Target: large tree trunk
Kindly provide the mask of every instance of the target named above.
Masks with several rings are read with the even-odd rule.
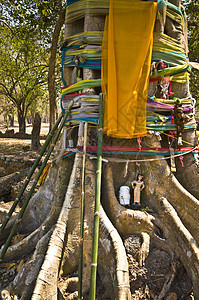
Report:
[[[102,190],[101,205],[99,214],[100,224],[96,299],[170,299],[173,293],[173,299],[185,299],[193,291],[195,299],[199,299],[199,238],[198,219],[199,203],[197,199],[199,195],[197,167],[191,153],[184,157],[184,168],[176,161],[177,172],[175,176],[171,171],[169,165],[163,156],[113,156],[104,155],[102,178]],[[83,162],[82,153],[76,153],[74,163],[68,158],[52,167],[44,185],[32,199],[19,229],[19,233],[28,235],[21,242],[9,248],[4,258],[5,262],[19,257],[31,255],[12,283],[6,288],[13,294],[19,294],[22,299],[29,299],[32,294],[32,299],[77,299],[77,273],[79,262],[79,246],[83,242],[83,299],[88,299],[90,283],[91,261],[95,191],[96,161],[87,156],[85,166],[85,204],[84,239],[80,240],[80,220],[82,185],[81,186]],[[133,210],[131,206],[121,206],[118,200],[119,188],[124,185],[130,186],[140,171],[144,176],[145,188],[141,195],[142,210]],[[83,19],[67,24],[65,38],[83,31],[92,31],[103,30],[105,16],[86,14]],[[184,43],[183,29],[166,16],[161,25],[157,19],[155,31],[164,32]],[[104,145],[137,147],[137,139],[126,140],[111,138],[104,135]],[[184,98],[190,95],[187,84],[173,83],[173,91],[176,97]],[[160,142],[155,135],[142,138],[142,147],[161,148]],[[76,82],[76,68],[64,67],[64,78],[68,85]],[[89,125],[88,134],[88,145],[97,145],[97,130]],[[83,69],[83,79],[92,79],[100,77],[100,72],[87,69]],[[76,129],[71,136],[78,146],[83,146],[83,140],[81,124],[78,135]],[[192,144],[195,137],[193,132],[184,133],[183,139]],[[4,240],[16,217],[12,217],[2,237]],[[149,96],[153,95],[156,88],[157,83],[151,83],[149,89]],[[90,88],[82,91],[87,94],[97,94],[97,89]],[[179,7],[182,1],[176,0],[169,1]],[[158,260],[162,261],[157,273]],[[21,283],[26,283],[22,288]]]

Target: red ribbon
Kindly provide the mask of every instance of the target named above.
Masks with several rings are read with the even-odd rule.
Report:
[[[137,139],[138,143],[138,149],[140,153],[142,147],[141,146],[141,138],[140,137]]]
[[[172,92],[172,84],[170,80],[169,85],[169,89],[168,96],[171,97],[175,94]]]
[[[162,78],[150,78],[150,82],[154,82],[163,80],[164,81],[169,82],[170,80],[170,78],[164,77]]]
[[[183,158],[183,156],[181,156],[179,157],[182,167],[184,167]]]

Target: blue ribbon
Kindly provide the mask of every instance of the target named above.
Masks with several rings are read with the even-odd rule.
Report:
[[[67,6],[68,6],[80,0],[67,0]]]

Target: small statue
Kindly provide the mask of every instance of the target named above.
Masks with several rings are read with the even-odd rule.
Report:
[[[138,174],[137,179],[137,181],[133,181],[131,184],[133,189],[134,189],[134,197],[132,207],[134,209],[141,209],[140,198],[140,194],[142,190],[143,190],[145,186],[143,180],[143,176],[142,174]]]

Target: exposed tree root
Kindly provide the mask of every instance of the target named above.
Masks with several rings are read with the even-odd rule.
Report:
[[[73,293],[68,295],[65,299],[68,300],[77,300],[78,298],[78,292],[76,291],[77,292],[73,292]]]
[[[72,277],[70,278],[69,278],[65,281],[64,282],[63,290],[69,292],[69,293],[73,293],[73,292],[78,290],[78,277]]]
[[[108,288],[108,292],[112,300],[113,299],[121,299],[119,300],[127,299],[131,299],[129,281],[129,277],[128,264],[127,260],[126,253],[123,243],[120,236],[117,231],[111,223],[101,205],[100,210],[100,240],[99,238],[100,243],[99,262],[99,268],[101,275],[101,279]],[[109,273],[107,275],[107,268]]]
[[[145,179],[146,187],[144,191],[144,196],[149,206],[156,212],[156,204],[157,200],[161,197],[166,197],[173,206],[178,214],[183,223],[191,233],[198,242],[199,240],[198,215],[199,205],[199,201],[185,189],[182,186],[171,172],[165,160],[160,160],[162,161],[145,162]],[[146,139],[148,145],[155,146],[153,139]]]
[[[53,169],[58,169],[57,172],[56,181],[53,187],[54,187],[53,202],[49,215],[45,219],[45,215],[39,217],[44,219],[43,223],[39,227],[18,243],[14,245],[9,247],[4,257],[4,261],[9,261],[23,257],[27,255],[33,251],[36,246],[38,242],[51,228],[56,222],[60,212],[62,205],[64,197],[66,191],[70,173],[66,172],[66,171],[70,170],[72,161],[66,159],[62,164],[61,168],[56,167]],[[46,190],[49,186],[49,181],[47,181],[47,186],[44,186]]]
[[[34,230],[43,223],[46,218],[50,212],[56,210],[57,216],[58,216],[63,203],[68,184],[73,163],[73,159],[68,158],[61,161],[61,163],[57,165],[52,165],[44,184],[40,189],[37,197],[33,197],[30,202],[24,215],[21,222],[20,231],[23,232],[25,225],[29,221],[30,230],[28,233]],[[33,222],[37,222],[36,224]]]
[[[174,208],[169,203],[165,198],[161,198],[159,204],[158,211],[162,219],[163,224],[167,227],[168,241],[173,249],[179,257],[187,272],[192,280],[193,285],[194,289],[194,294],[197,300],[199,297],[199,289],[198,285],[199,275],[199,250],[198,246],[196,242],[190,233],[183,224],[176,212]]]
[[[152,204],[153,210],[159,217],[152,216],[145,212],[131,210],[121,206],[116,199],[113,179],[113,175],[110,164],[105,166],[103,185],[103,202],[106,209],[120,234],[124,236],[136,233],[141,234],[143,241],[140,251],[139,257],[140,265],[143,265],[149,251],[150,237],[162,249],[166,248],[169,254],[177,252],[188,273],[194,283],[194,293],[198,296],[197,285],[198,275],[197,268],[199,268],[198,259],[198,248],[196,243],[193,238],[184,226],[176,213],[167,200],[158,200],[163,193],[170,195],[171,191],[168,192],[160,183],[157,187],[158,180],[150,175],[153,173],[146,173],[145,180],[151,184],[152,180],[156,180],[155,195],[159,197],[153,203],[154,196],[150,191],[149,195],[147,186],[146,201]],[[104,213],[102,209],[100,212],[100,225],[101,230],[100,237],[98,270],[100,277],[106,279],[106,286],[112,287],[115,299],[127,299],[129,290],[127,282],[128,280],[128,273],[123,264],[126,255],[121,239],[118,245],[118,233]],[[65,266],[61,269],[66,273],[77,268],[78,261],[79,229],[79,204],[78,194],[80,194],[81,164],[82,158],[80,154],[76,154],[77,161],[74,166],[71,178],[73,185],[70,193],[70,183],[67,192],[68,200],[63,217],[70,216],[73,226],[68,233],[71,232],[72,244],[68,243],[65,253],[68,253],[65,259]],[[39,292],[37,293],[38,284],[32,299],[48,299],[48,295],[52,296],[56,296],[58,292],[57,283],[65,236],[65,232],[67,221],[64,221],[64,228],[60,227],[58,220],[56,227],[60,229],[54,232],[56,238],[56,242],[51,242],[54,241],[53,235],[49,247],[49,256],[47,252],[45,263],[53,254],[53,268],[50,263],[43,264],[43,268],[48,269],[46,274],[42,268],[37,283],[39,282]],[[89,277],[90,267],[89,263],[91,254],[91,241],[89,237],[91,233],[90,225],[92,221],[91,215],[93,210],[94,197],[93,193],[95,182],[95,166],[88,158],[87,163],[86,177],[87,191],[88,206],[91,206],[87,212],[85,220],[85,242],[84,249],[86,257],[84,269],[86,277],[85,284],[85,293],[88,289],[89,285]],[[119,284],[110,283],[110,278],[103,268],[103,263],[102,256],[110,257],[105,265],[111,262],[112,272]],[[36,242],[42,237],[44,233],[39,235],[39,229],[38,229],[26,238],[36,245]],[[49,215],[46,221],[41,225],[40,229],[44,226],[52,225],[55,220]],[[164,238],[160,238],[154,234],[157,229],[155,225],[164,230]],[[38,270],[43,260],[43,256],[38,256],[37,260],[38,264],[33,264],[35,270]],[[108,255],[103,255],[104,251],[110,248],[112,253],[113,246],[115,259]],[[197,200],[188,193],[186,195],[191,199],[190,203],[197,204]],[[168,290],[171,281],[165,283],[165,287],[162,292]],[[50,250],[56,244],[57,246],[56,254]],[[69,297],[77,297],[77,292],[74,291]],[[53,217],[56,211],[55,207],[51,210]],[[74,228],[74,211],[77,222]],[[28,262],[26,267],[30,272],[30,277],[32,277]],[[168,177],[177,182],[168,172]],[[27,295],[28,292],[24,290],[23,295]],[[16,246],[19,250],[20,241]],[[70,266],[73,261],[73,268],[67,266]],[[68,242],[71,240],[68,235]],[[189,262],[184,263],[188,258]],[[33,282],[30,281],[30,288]],[[154,185],[149,185],[151,189]],[[75,250],[72,254],[71,249]],[[173,229],[176,225],[176,231]],[[19,274],[16,280],[19,280]],[[110,231],[113,226],[114,230]],[[161,194],[159,192],[162,187]],[[185,248],[185,252],[181,251]],[[60,231],[62,232],[60,237]]]
[[[149,253],[150,243],[150,235],[144,232],[141,233],[142,239],[142,244],[138,254],[138,258],[139,264],[142,268],[145,264],[145,261]]]
[[[85,212],[84,227],[83,250],[83,277],[82,281],[83,291],[83,295],[86,295],[89,289],[90,285],[90,273],[92,246],[92,236],[93,226],[94,210],[95,188],[95,164],[88,159],[86,159],[85,182]],[[73,193],[73,199],[71,204],[71,208],[69,212],[69,220],[67,230],[67,242],[64,251],[60,274],[61,275],[65,276],[77,270],[78,266],[79,257],[80,231],[80,201],[81,199],[79,195],[81,195],[81,169],[76,172],[76,176],[75,189]]]
[[[25,300],[30,299],[31,296],[33,291],[34,287],[39,271],[44,259],[47,248],[51,234],[52,234],[53,228],[50,231],[42,237],[37,244],[36,248],[30,260],[29,260],[22,266],[17,275],[12,283],[8,288],[11,292],[14,291],[14,294],[21,297],[20,298],[21,300]]]
[[[42,223],[48,215],[51,209],[54,197],[55,196],[53,192],[54,190],[57,178],[58,168],[56,167],[52,167],[54,168],[51,168],[47,177],[45,183],[39,190],[31,199],[24,214],[20,224],[19,223],[18,232],[24,234],[28,234],[37,229]],[[1,235],[1,240],[5,240],[9,234],[16,220],[17,216],[15,216],[11,218],[6,227]],[[42,204],[45,203],[45,205]]]
[[[64,239],[64,235],[67,223],[66,219],[66,214],[70,213],[74,214],[74,208],[79,206],[78,202],[74,202],[76,192],[80,193],[77,184],[79,181],[81,166],[81,158],[79,154],[76,155],[75,161],[71,178],[65,200],[67,204],[63,204],[67,207],[67,212],[59,214],[65,217],[64,228],[60,229],[62,232],[61,237],[59,232],[59,239],[57,242],[57,234],[56,229],[60,223],[60,216],[59,218],[57,224],[50,241],[49,246],[45,260],[37,280],[37,283],[33,294],[32,299],[39,299],[53,297],[57,294],[57,280]],[[116,285],[111,282],[115,297],[114,299],[130,299],[130,294],[128,278],[128,267],[125,250],[122,241],[117,232],[106,216],[102,208],[101,207],[100,216],[100,226],[102,226],[102,238],[100,234],[100,242],[104,237],[106,239],[106,243],[100,243],[101,247],[107,245],[107,242],[111,244],[109,251],[109,255],[113,255],[112,246],[116,257],[112,259],[115,266],[113,273],[112,278],[116,277]],[[84,247],[84,251],[86,258],[84,261],[84,294],[89,289],[90,267],[89,261],[91,256],[91,251],[88,252],[88,246],[91,247],[91,242],[89,236],[91,236],[89,223],[90,223],[89,219],[93,219],[93,215],[89,212],[90,217],[86,215]],[[88,161],[87,162],[86,181],[88,186],[92,189],[92,183],[95,178],[95,172],[93,171],[94,165]],[[62,271],[65,274],[71,270],[68,266],[68,260],[72,258],[67,255],[70,245],[69,243],[65,252],[67,254],[63,262]],[[86,191],[88,196],[86,199],[92,194],[87,187]],[[75,239],[76,243],[76,248],[78,248],[78,234]],[[99,270],[102,265],[99,258]],[[105,258],[109,257],[107,254],[108,249],[107,248]],[[77,262],[78,260],[74,256],[73,260]],[[73,244],[75,236],[73,230]],[[92,195],[92,201],[94,204],[94,199]],[[104,231],[107,234],[103,237]],[[78,230],[79,230],[79,226],[76,225]],[[70,208],[72,212],[69,212]],[[90,209],[93,210],[92,206]],[[110,278],[110,273],[108,278]]]
[[[54,230],[50,240],[49,245],[45,259],[40,271],[35,287],[32,298],[33,300],[40,299],[50,299],[57,296],[57,280],[59,272],[60,262],[62,255],[63,247],[65,238],[66,228],[68,220],[68,214],[71,207],[71,203],[73,200],[75,187],[75,183],[76,177],[79,172],[78,169],[81,163],[81,159],[80,154],[76,154],[72,172],[64,203],[60,214]]]
[[[157,298],[157,300],[161,300],[165,298],[163,297],[165,297],[167,292],[168,292],[173,281],[175,277],[176,271],[176,265],[173,261],[172,266],[172,273],[168,275],[168,277],[162,289],[162,290]]]
[[[135,211],[128,212],[129,210],[121,208],[115,197],[115,189],[112,178],[113,178],[110,167],[106,165],[105,172],[105,197],[103,202],[108,214],[110,214],[113,223],[121,234],[128,233],[136,233],[147,232],[154,237],[154,231],[152,235],[152,228],[155,229],[154,225],[149,227],[150,222],[144,222],[144,226],[142,228],[143,221],[140,220],[144,214],[145,220],[150,221],[159,226],[164,230],[165,241],[160,242],[159,245],[165,242],[169,244],[168,250],[172,249],[172,251],[177,253],[182,263],[185,267],[194,285],[194,293],[198,298],[198,288],[196,283],[198,280],[198,272],[199,268],[198,261],[198,247],[194,237],[198,237],[198,229],[193,227],[197,227],[198,222],[197,218],[198,214],[199,202],[188,192],[181,186],[174,176],[172,176],[165,161],[163,161],[156,163],[152,163],[148,162],[146,167],[145,180],[146,186],[145,199],[150,206],[159,217],[150,219],[150,216],[146,218],[145,213]],[[125,215],[133,217],[131,222],[137,222],[138,224],[135,230],[132,224],[128,224],[128,219],[126,216],[125,221],[128,225],[128,229],[124,231],[121,225],[122,219]],[[174,207],[166,200],[160,202],[164,209],[158,203],[160,197],[167,196],[167,194]],[[163,170],[164,174],[160,175]]]

